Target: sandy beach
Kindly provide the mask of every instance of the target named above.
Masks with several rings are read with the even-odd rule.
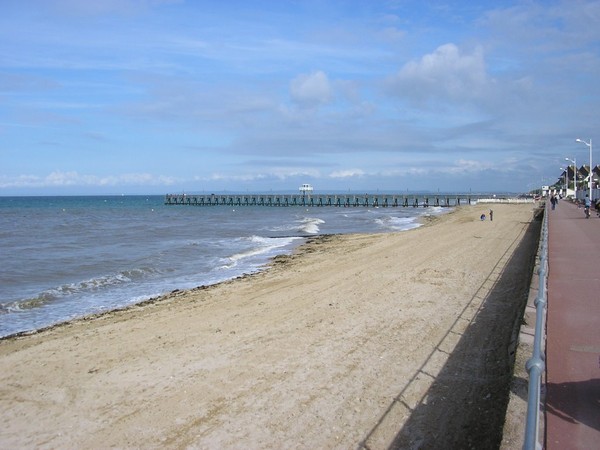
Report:
[[[280,449],[497,448],[500,444],[518,329],[527,297],[539,232],[532,203],[463,206],[448,214],[431,218],[419,229],[389,234],[324,236],[311,239],[291,256],[277,257],[267,271],[213,286],[178,292],[127,309],[73,322],[36,333],[0,341],[0,448],[117,448]],[[478,219],[492,207],[494,221]]]

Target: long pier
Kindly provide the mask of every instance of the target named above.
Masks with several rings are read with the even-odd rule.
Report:
[[[430,195],[370,194],[312,194],[308,195],[296,194],[231,194],[223,195],[211,194],[207,195],[193,194],[167,194],[164,201],[165,205],[212,206],[240,206],[291,207],[297,206],[306,207],[436,207],[449,207],[470,204],[472,200],[478,200],[479,196],[470,194],[458,195]]]

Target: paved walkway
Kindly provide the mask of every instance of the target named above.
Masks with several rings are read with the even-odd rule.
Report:
[[[569,202],[560,201],[555,210],[549,210],[549,269],[546,356],[547,377],[546,382],[546,449],[600,449],[600,220],[593,209],[589,219],[585,219],[584,210]]]

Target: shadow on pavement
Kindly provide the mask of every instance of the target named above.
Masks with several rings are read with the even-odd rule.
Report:
[[[596,378],[578,382],[556,383],[548,383],[547,390],[549,393],[546,398],[545,412],[561,418],[566,421],[573,423],[580,423],[597,430],[600,430],[600,379]]]

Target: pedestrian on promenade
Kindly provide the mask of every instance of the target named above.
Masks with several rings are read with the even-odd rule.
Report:
[[[554,210],[556,206],[557,200],[554,194],[552,194],[550,199],[552,207],[552,210]]]
[[[588,194],[586,194],[584,202],[585,208],[585,213],[587,219],[588,217],[589,219],[590,215],[591,199],[590,199]]]

